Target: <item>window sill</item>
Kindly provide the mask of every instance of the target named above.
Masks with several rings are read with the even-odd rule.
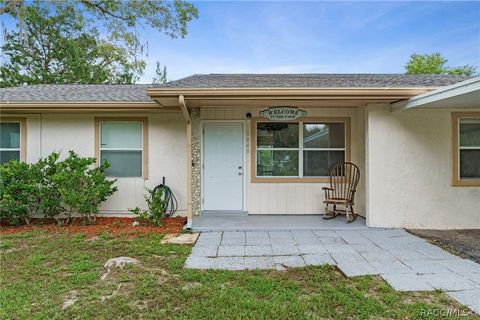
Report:
[[[455,187],[480,187],[480,179],[474,179],[470,180],[454,180],[452,186]]]
[[[329,183],[329,179],[328,177],[316,178],[294,178],[296,177],[288,178],[271,178],[267,177],[263,178],[256,177],[252,177],[251,182],[252,183]]]

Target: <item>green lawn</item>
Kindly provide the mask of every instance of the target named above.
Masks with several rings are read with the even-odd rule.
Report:
[[[333,267],[313,267],[284,271],[247,271],[243,272],[184,270],[183,263],[190,251],[190,246],[160,245],[161,235],[145,235],[135,239],[116,239],[106,235],[93,239],[69,235],[51,235],[39,232],[34,232],[1,237],[0,319],[174,319],[319,319],[398,319],[437,318],[431,310],[466,309],[441,292],[425,293],[397,293],[378,277],[359,277],[352,279],[345,278]],[[104,272],[103,265],[107,259],[119,256],[131,256],[141,261],[141,266],[132,266],[110,273],[105,280],[99,279]],[[71,306],[62,311],[63,302],[75,290],[78,300]]]

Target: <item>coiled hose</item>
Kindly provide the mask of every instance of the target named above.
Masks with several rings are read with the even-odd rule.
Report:
[[[164,211],[164,215],[165,217],[169,217],[173,215],[177,210],[178,206],[178,202],[174,194],[170,188],[165,183],[165,177],[163,177],[162,182],[163,183],[157,186],[153,189],[154,193],[163,191],[163,199],[166,203],[166,205]]]

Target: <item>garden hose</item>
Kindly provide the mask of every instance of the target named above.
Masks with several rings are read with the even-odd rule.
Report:
[[[163,183],[159,185],[154,188],[154,193],[158,192],[161,189],[163,189],[163,199],[166,203],[166,205],[164,211],[164,215],[165,217],[169,217],[173,215],[177,210],[178,206],[178,202],[175,196],[170,187],[168,187],[165,183],[165,177],[163,177],[162,182]]]

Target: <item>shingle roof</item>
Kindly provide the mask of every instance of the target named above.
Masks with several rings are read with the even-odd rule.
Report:
[[[180,89],[185,88],[297,88],[344,88],[355,87],[360,88],[437,87],[449,85],[471,78],[466,76],[440,75],[415,75],[393,74],[198,74],[167,83],[161,87]],[[156,86],[149,84],[119,85],[79,85],[47,84],[45,85],[30,85],[18,87],[0,89],[0,101],[13,103],[18,102],[152,102],[151,98],[146,94],[146,89]]]
[[[31,85],[9,88],[4,88],[0,89],[0,101],[19,102],[113,102],[152,102],[151,98],[146,93],[146,89],[153,86],[150,84],[121,85],[88,85],[50,84],[44,85]]]
[[[449,85],[471,78],[466,76],[444,75],[417,75],[395,74],[198,74],[167,83],[164,87],[179,88],[335,88],[342,88],[356,87],[360,88],[407,87],[436,87]]]

